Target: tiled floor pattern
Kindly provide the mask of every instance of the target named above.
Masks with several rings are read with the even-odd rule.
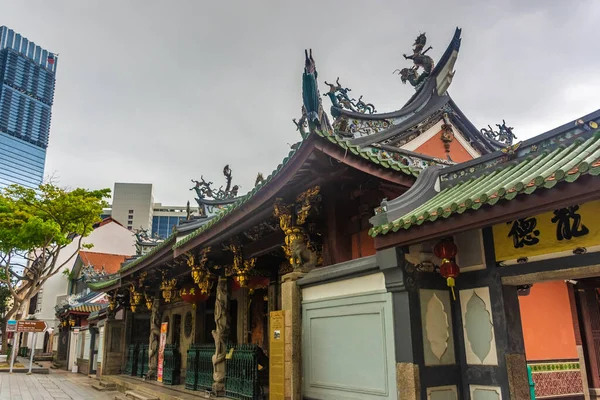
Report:
[[[52,371],[49,375],[37,375],[39,374],[28,375],[21,373],[0,373],[0,400],[50,400],[55,399],[98,400],[113,400],[116,392],[99,392],[93,389],[90,385],[96,381],[83,375],[66,372],[56,372]]]

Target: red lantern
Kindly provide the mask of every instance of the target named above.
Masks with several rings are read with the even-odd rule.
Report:
[[[455,283],[455,279],[459,274],[459,266],[453,261],[448,261],[440,264],[440,273],[447,281],[447,286],[451,288],[454,300],[456,300],[454,289]]]
[[[457,254],[457,246],[450,240],[444,240],[437,243],[434,247],[434,254],[441,260],[440,269],[440,273],[447,281],[447,286],[451,288],[453,299],[456,300],[454,289],[455,283],[455,279],[459,274],[459,267],[453,259]]]
[[[206,301],[210,295],[206,294],[202,294],[199,288],[196,285],[190,284],[185,286],[180,291],[180,295],[183,301],[189,303],[195,304],[199,302]]]
[[[247,278],[245,287],[249,289],[257,289],[266,288],[270,282],[269,278],[256,276],[252,276]],[[232,291],[240,290],[241,286],[238,277],[234,277],[232,281]]]
[[[263,277],[251,277],[248,286],[251,289],[260,289],[268,287],[269,282],[269,278]]]
[[[457,254],[457,247],[452,241],[448,240],[444,240],[437,243],[434,247],[434,253],[437,257],[443,261],[453,259]]]

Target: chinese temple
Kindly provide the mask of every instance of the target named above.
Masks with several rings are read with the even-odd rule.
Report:
[[[415,88],[414,95],[395,111],[382,113],[335,78],[323,82],[330,89],[322,95],[313,51],[305,51],[302,85],[302,115],[294,123],[302,138],[267,178],[259,174],[253,189],[242,196],[232,184],[232,169],[224,167],[226,185],[217,189],[203,177],[193,183],[200,211],[175,228],[171,236],[141,256],[123,263],[118,272],[88,284],[91,290],[107,293],[110,304],[102,322],[105,354],[98,358],[97,373],[119,388],[152,392],[151,380],[176,393],[237,399],[529,399],[537,389],[539,397],[588,398],[600,388],[597,330],[600,318],[596,287],[600,287],[600,239],[596,221],[600,203],[600,111],[520,143],[506,122],[477,130],[449,95],[461,43],[461,30],[457,29],[438,61],[430,57],[425,34],[419,34],[396,79]],[[332,104],[326,113],[323,97]]]

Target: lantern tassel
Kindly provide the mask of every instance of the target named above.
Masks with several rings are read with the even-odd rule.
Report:
[[[451,288],[453,299],[455,302],[456,298],[454,289],[455,283],[455,281],[453,277],[448,277],[447,280],[447,286]]]

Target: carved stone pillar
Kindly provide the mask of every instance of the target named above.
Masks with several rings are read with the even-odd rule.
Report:
[[[157,375],[159,345],[160,337],[160,330],[162,318],[162,313],[160,309],[160,300],[157,296],[152,303],[150,323],[150,327],[149,348],[148,352],[149,360],[149,368],[147,376],[147,379],[155,379]]]
[[[215,353],[212,358],[213,366],[213,383],[212,390],[218,396],[224,395],[225,385],[225,360],[227,349],[227,339],[229,335],[228,304],[228,286],[226,277],[219,277],[216,289],[216,299],[214,313],[216,329],[211,332],[214,339],[216,348]]]
[[[240,288],[237,292],[238,315],[236,316],[237,320],[237,343],[241,344],[248,343],[248,336],[249,328],[248,324],[249,316],[248,310],[249,296],[249,289],[246,287]]]
[[[282,277],[281,293],[282,299],[282,308],[285,312],[285,328],[286,334],[284,367],[286,378],[284,384],[285,399],[298,400],[302,398],[301,387],[302,374],[301,355],[301,334],[302,330],[301,311],[301,292],[296,281],[306,275],[298,272],[293,272],[287,274]]]

